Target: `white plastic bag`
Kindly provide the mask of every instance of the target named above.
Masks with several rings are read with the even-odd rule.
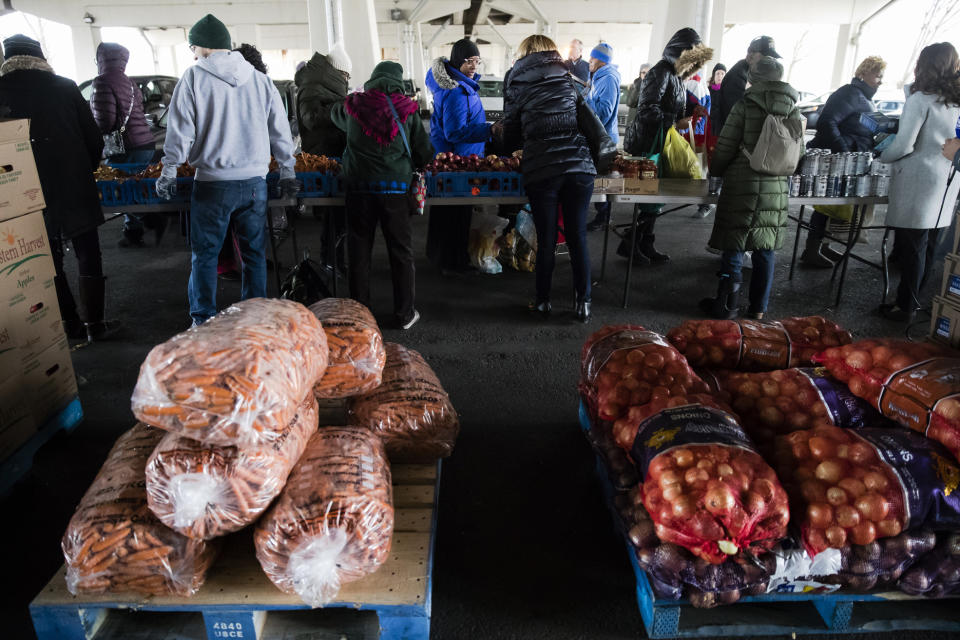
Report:
[[[502,273],[502,266],[497,259],[499,252],[497,241],[509,222],[508,220],[488,211],[486,207],[475,207],[472,215],[468,246],[468,253],[471,263],[483,273],[493,274]]]

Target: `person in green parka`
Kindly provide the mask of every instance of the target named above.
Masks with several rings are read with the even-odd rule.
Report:
[[[346,144],[346,135],[331,123],[331,112],[334,106],[343,102],[347,95],[352,64],[342,44],[337,43],[326,56],[316,51],[312,57],[295,75],[295,83],[297,87],[297,116],[300,130],[302,150],[308,153],[336,157],[342,157]]]
[[[415,277],[410,216],[413,212],[407,195],[414,170],[425,166],[435,156],[428,135],[419,117],[417,104],[403,94],[402,66],[395,62],[383,61],[375,67],[370,79],[364,84],[364,91],[350,94],[344,102],[335,106],[330,114],[333,124],[346,133],[346,148],[343,158],[342,174],[345,182],[345,203],[348,214],[348,241],[350,297],[369,307],[371,258],[376,228],[379,223],[386,242],[393,284],[394,314],[401,329],[410,329],[421,317],[414,307]]]
[[[774,274],[775,253],[783,244],[788,212],[788,177],[763,174],[751,169],[748,158],[740,149],[753,152],[768,114],[799,120],[803,118],[797,108],[798,92],[782,79],[784,67],[774,58],[766,55],[751,66],[749,79],[751,84],[741,100],[734,105],[720,134],[710,166],[710,175],[724,178],[709,246],[722,252],[717,297],[700,300],[700,310],[716,318],[733,319],[739,314],[739,297],[742,280],[741,272],[744,252],[752,252],[752,273],[749,292],[748,317],[761,320],[767,308]]]

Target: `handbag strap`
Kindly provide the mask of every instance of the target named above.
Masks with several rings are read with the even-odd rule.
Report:
[[[401,123],[397,112],[390,96],[386,94],[387,101],[393,116],[394,120],[398,127],[406,151],[412,162],[413,161],[411,149],[407,136],[402,123]]]
[[[119,129],[122,134],[125,130],[126,125],[132,113],[132,109],[134,105],[134,99],[135,95],[134,90],[134,85],[131,80],[131,99],[129,108],[126,116],[123,123]]]

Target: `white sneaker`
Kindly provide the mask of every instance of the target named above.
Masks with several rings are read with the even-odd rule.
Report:
[[[417,323],[420,318],[419,312],[415,310],[413,317],[409,321],[402,325],[402,330],[407,330],[413,327]]]

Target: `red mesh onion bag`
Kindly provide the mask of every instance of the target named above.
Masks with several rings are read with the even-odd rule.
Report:
[[[786,494],[773,471],[755,450],[747,435],[730,414],[704,406],[687,406],[663,410],[640,424],[631,454],[643,478],[643,502],[653,521],[658,539],[684,547],[699,557],[716,564],[741,554],[757,555],[772,548],[786,533],[789,516]]]
[[[924,434],[946,446],[956,458],[960,460],[960,359],[956,352],[932,343],[913,343],[903,340],[865,340],[836,349],[828,349],[816,357],[825,365],[835,377],[846,382],[853,394],[866,400],[884,415],[904,426]]]
[[[851,341],[850,333],[820,316],[786,318],[779,322],[763,322],[746,319],[730,320],[691,320],[669,331],[666,337],[687,359],[691,366],[752,371],[768,371],[812,364],[813,355],[826,348],[847,344]]]
[[[960,476],[960,470],[943,447],[914,432],[899,429],[865,428],[856,431],[829,426],[822,426],[809,430],[797,431],[777,439],[775,453],[779,474],[791,497],[792,510],[800,526],[805,547],[812,556],[827,548],[843,548],[849,544],[869,545],[878,539],[900,535],[902,531],[922,526],[938,528],[960,526],[960,496],[956,491]]]
[[[614,420],[626,414],[630,407],[708,392],[707,386],[692,370],[683,357],[658,334],[638,326],[625,325],[613,327],[605,327],[588,338],[582,352],[580,389],[594,415],[603,420]]]

